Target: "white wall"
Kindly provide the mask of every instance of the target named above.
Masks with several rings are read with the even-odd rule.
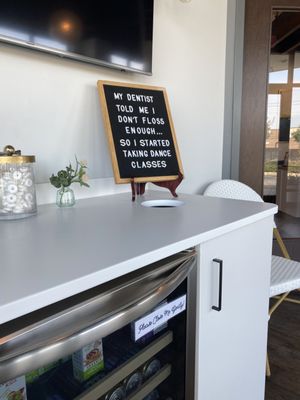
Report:
[[[74,159],[74,154],[88,161],[90,178],[97,179],[94,192],[98,194],[127,189],[115,186],[112,177],[112,171],[101,114],[96,86],[97,80],[102,79],[141,83],[166,87],[170,103],[185,174],[185,179],[180,188],[181,192],[199,193],[208,182],[221,177],[222,159],[226,25],[227,1],[213,0],[193,0],[189,3],[183,3],[178,0],[155,0],[153,63],[153,73],[152,77],[136,74],[119,72],[114,70],[73,61],[0,43],[0,145],[11,144],[23,150],[23,154],[35,154],[37,158],[36,175],[38,183],[47,182],[50,175]],[[89,194],[89,189],[79,192],[84,196]],[[48,185],[40,185],[44,192],[48,190]],[[48,196],[40,196],[40,201],[47,201]]]

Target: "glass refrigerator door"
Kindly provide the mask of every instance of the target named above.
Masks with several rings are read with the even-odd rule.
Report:
[[[84,346],[49,363],[29,371],[15,379],[11,379],[6,383],[0,384],[0,400],[81,400],[120,400],[124,399],[137,400],[191,400],[187,395],[187,385],[191,388],[193,376],[193,368],[187,372],[186,358],[187,354],[187,333],[188,327],[194,319],[190,316],[194,308],[194,293],[189,285],[196,280],[185,277],[169,294],[136,318],[120,328],[105,336],[97,338]],[[163,290],[163,283],[155,291]],[[188,364],[194,365],[195,360],[191,359]],[[190,382],[186,382],[187,375]],[[194,355],[194,349],[190,352]],[[115,318],[120,314],[116,313]]]

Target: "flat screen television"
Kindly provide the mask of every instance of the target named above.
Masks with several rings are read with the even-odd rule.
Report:
[[[151,74],[152,66],[153,4],[153,0],[100,0],[96,2],[88,0],[1,0],[0,5],[0,40],[7,43],[14,44],[37,50],[49,52],[60,56],[110,67],[147,74]]]

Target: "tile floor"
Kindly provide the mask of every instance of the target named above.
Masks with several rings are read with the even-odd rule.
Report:
[[[270,321],[269,326],[268,348],[272,375],[270,379],[266,381],[266,389],[265,400],[300,400],[300,305],[292,303],[284,302],[273,315]],[[279,212],[275,219],[279,230],[284,239],[288,251],[293,260],[300,261],[300,218],[293,218],[286,214]],[[278,245],[274,239],[273,254],[281,255]],[[300,292],[294,292],[293,296],[300,300]]]
[[[296,218],[284,213],[280,211],[279,211],[277,215],[275,217],[275,221],[282,237],[285,238],[300,238],[300,218]]]

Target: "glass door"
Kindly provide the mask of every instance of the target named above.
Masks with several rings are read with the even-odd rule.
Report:
[[[6,327],[8,333],[0,338],[0,400],[187,400],[193,397],[195,352],[195,332],[196,260],[193,251],[187,251],[144,268],[142,272],[138,271],[127,275],[67,300],[28,316],[25,321],[32,319],[30,324],[23,327],[24,318],[12,324],[14,330],[19,322],[21,328],[10,333],[11,326]]]
[[[267,109],[265,155],[264,172],[264,188],[263,192],[265,200],[273,201],[277,203],[280,211],[293,217],[300,218],[300,28],[300,11],[273,10],[272,22],[271,51],[269,65],[268,104]]]
[[[43,367],[28,373],[25,377],[28,400],[87,400],[91,399],[108,400],[139,399],[152,400],[164,400],[168,399],[179,400],[185,399],[185,374],[186,314],[185,307],[182,303],[182,311],[162,325],[157,322],[158,327],[153,329],[138,339],[135,338],[135,325],[146,326],[150,320],[147,316],[156,311],[158,320],[160,313],[165,311],[168,303],[178,300],[178,307],[186,294],[186,281],[169,296],[147,314],[109,335],[99,339],[85,346],[76,352]]]

